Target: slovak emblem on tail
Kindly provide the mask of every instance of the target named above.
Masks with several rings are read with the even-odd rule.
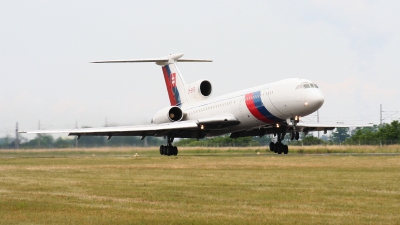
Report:
[[[171,106],[179,106],[182,104],[181,99],[177,85],[176,74],[175,72],[171,72],[170,66],[168,65],[166,65],[162,67],[162,71],[163,71],[165,81],[168,94]]]

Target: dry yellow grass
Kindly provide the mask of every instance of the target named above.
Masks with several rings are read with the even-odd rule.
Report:
[[[323,146],[290,146],[290,149],[294,152],[298,152],[300,151],[314,153],[322,152],[335,153],[335,152],[340,153],[347,153],[345,152],[354,153],[400,153],[400,145],[375,146],[365,145],[329,145]]]
[[[78,149],[57,151],[47,155],[48,151],[16,152],[0,153],[0,224],[130,224],[134,223],[147,224],[251,224],[299,223],[304,224],[400,224],[400,190],[400,156],[339,155],[304,155],[300,154],[286,155],[266,154],[256,155],[257,148],[244,150],[228,148],[219,150],[227,154],[209,153],[210,149],[181,149],[182,156],[174,157],[160,157],[155,149],[141,149],[119,148],[117,149]],[[139,151],[139,157],[132,156]],[[34,157],[35,153],[42,158]]]

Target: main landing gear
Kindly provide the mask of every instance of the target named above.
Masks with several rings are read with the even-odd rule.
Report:
[[[166,146],[162,145],[160,147],[160,154],[163,155],[171,156],[172,155],[176,155],[174,156],[178,155],[178,149],[177,147],[172,145],[172,143],[174,139],[174,137],[169,136],[167,137],[168,141],[168,144]]]
[[[287,145],[285,145],[281,142],[286,134],[287,133],[281,132],[282,133],[277,133],[277,143],[271,142],[269,146],[270,151],[280,154],[285,153],[283,154],[288,154],[289,150]],[[298,140],[299,138],[299,132],[295,132],[293,130],[290,134],[290,138],[291,140],[295,139]]]
[[[161,145],[160,148],[160,153],[161,155],[165,155],[169,156],[174,155],[176,156],[178,153],[178,148],[175,146],[169,145],[163,146],[165,145]]]
[[[279,154],[285,153],[283,154],[288,154],[288,146],[281,143],[282,142],[276,142],[278,143],[271,142],[269,146],[271,152],[272,151]]]

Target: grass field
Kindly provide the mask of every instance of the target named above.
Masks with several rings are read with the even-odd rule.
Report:
[[[368,154],[298,154],[321,150],[304,148],[292,148],[292,154],[280,155],[269,153],[262,149],[252,148],[241,149],[237,148],[180,148],[179,157],[161,157],[155,148],[145,149],[120,148],[114,149],[89,149],[0,151],[0,224],[197,224],[282,224],[400,224],[400,155]],[[360,150],[356,145],[353,149],[330,149],[331,152],[397,153],[400,147],[381,148]],[[139,156],[133,157],[136,152]]]

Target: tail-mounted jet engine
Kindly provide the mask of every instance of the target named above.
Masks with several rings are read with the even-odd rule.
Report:
[[[212,87],[211,83],[207,80],[200,80],[188,85],[188,87],[187,94],[189,102],[192,100],[192,101],[196,101],[203,100],[211,96],[212,91]]]
[[[161,110],[156,113],[152,120],[152,123],[156,123],[156,124],[173,122],[182,120],[183,116],[183,112],[182,111],[179,107],[175,106],[169,106],[171,107],[167,107]]]

